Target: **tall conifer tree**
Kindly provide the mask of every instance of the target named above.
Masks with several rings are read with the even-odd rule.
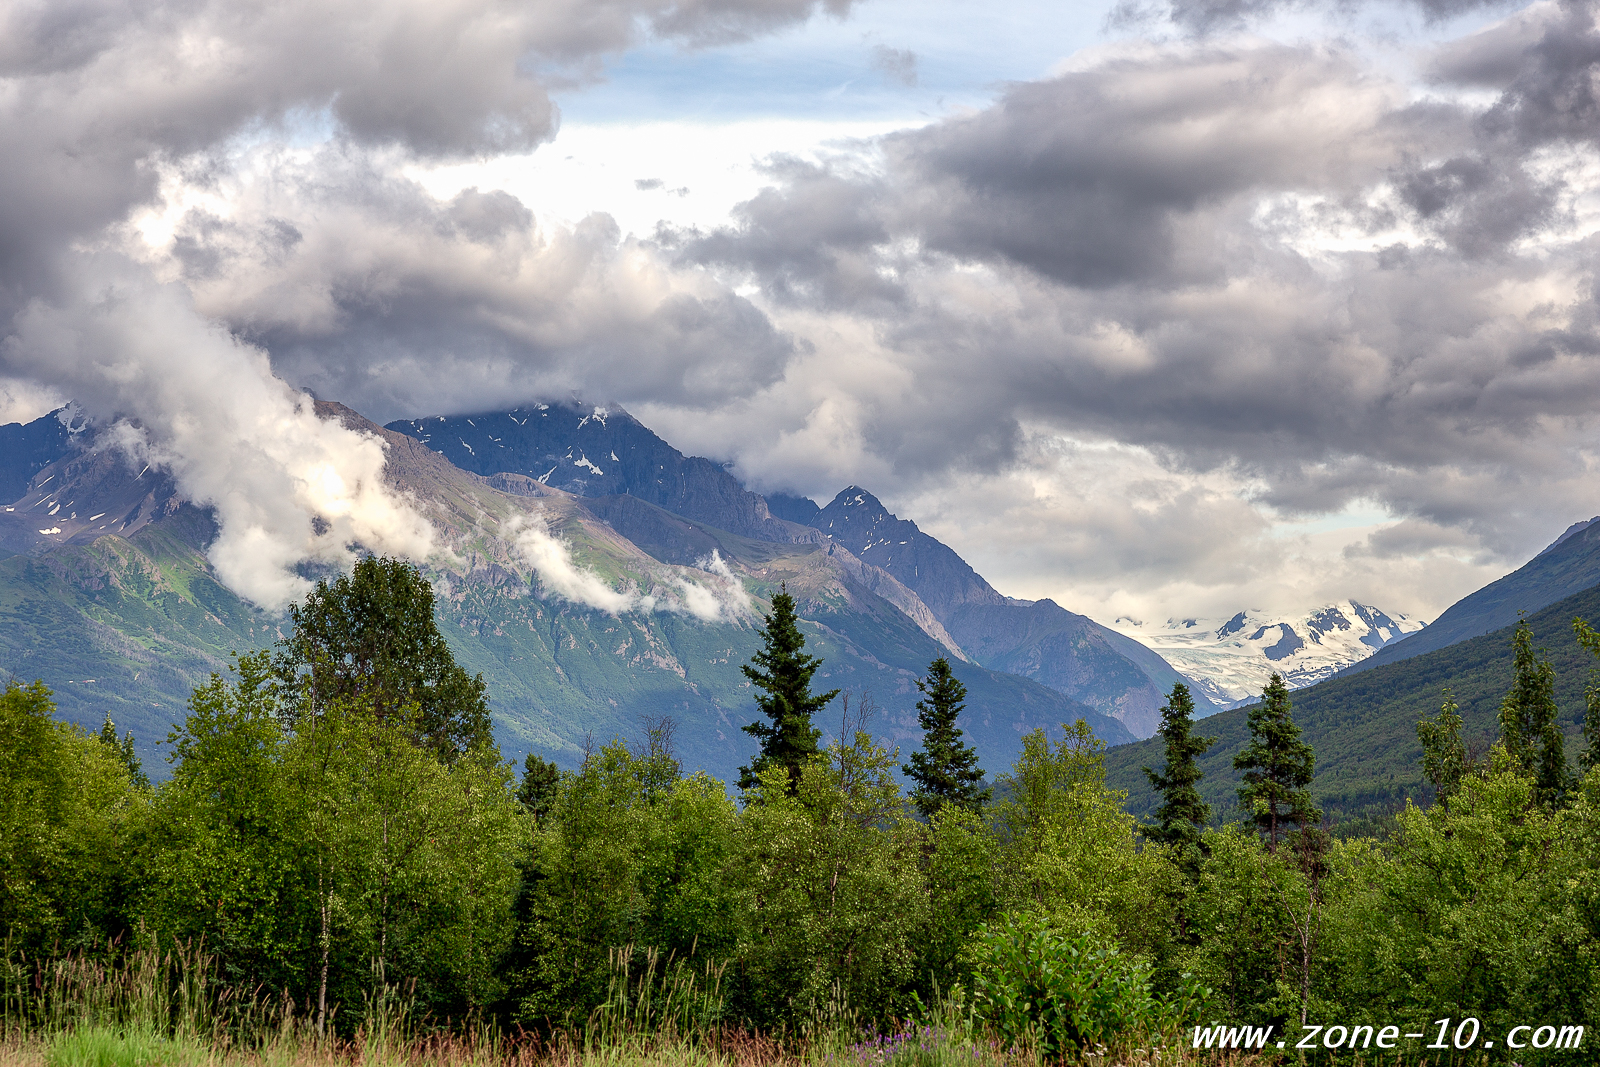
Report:
[[[1198,737],[1193,734],[1193,700],[1186,685],[1177,683],[1162,710],[1162,723],[1157,732],[1165,741],[1165,769],[1159,774],[1147,767],[1142,768],[1152,786],[1164,799],[1156,814],[1157,823],[1143,831],[1147,838],[1176,847],[1184,867],[1192,872],[1198,869],[1201,834],[1210,817],[1210,807],[1201,798],[1197,785],[1203,776],[1196,761],[1215,743],[1216,738]]]
[[[763,646],[741,670],[757,689],[756,703],[769,722],[758,721],[741,728],[761,741],[761,750],[749,766],[740,767],[739,787],[746,791],[758,784],[761,771],[774,765],[786,768],[793,790],[806,759],[817,752],[821,732],[812,725],[812,716],[840,693],[837,689],[821,694],[811,694],[810,681],[823,660],[804,654],[805,639],[798,626],[794,601],[784,586],[772,599],[772,611],[764,617]]]
[[[1521,620],[1513,637],[1513,685],[1502,702],[1499,714],[1503,743],[1508,753],[1536,778],[1536,790],[1541,800],[1548,803],[1558,800],[1565,792],[1568,784],[1564,750],[1564,739],[1557,721],[1557,706],[1554,690],[1554,671],[1547,658],[1534,654],[1532,630]]]
[[[955,676],[946,658],[940,657],[930,664],[928,675],[915,683],[925,697],[916,704],[919,722],[924,732],[923,745],[901,769],[917,784],[910,798],[924,818],[932,818],[934,813],[947,804],[976,811],[989,801],[992,791],[981,787],[983,776],[975,750],[962,742],[963,731],[956,727],[957,716],[964,708],[966,688]]]
[[[1293,721],[1288,690],[1281,677],[1274,672],[1263,692],[1263,701],[1249,710],[1248,718],[1251,740],[1234,759],[1235,768],[1244,771],[1244,783],[1238,790],[1239,799],[1260,832],[1266,834],[1270,850],[1275,852],[1280,833],[1290,822],[1300,827],[1319,821],[1322,813],[1314,805],[1308,787],[1314,775],[1315,759],[1311,747],[1300,739],[1300,728]]]

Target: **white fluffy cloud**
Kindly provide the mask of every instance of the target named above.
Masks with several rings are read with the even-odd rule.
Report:
[[[742,582],[716,550],[693,573],[683,567],[656,567],[645,577],[650,588],[641,591],[636,581],[619,588],[573,558],[571,546],[551,532],[541,517],[515,517],[504,532],[525,563],[532,569],[544,594],[611,614],[664,612],[689,615],[706,622],[735,621],[752,615],[753,603]]]
[[[422,559],[432,550],[432,529],[386,485],[383,474],[384,446],[379,440],[317,417],[310,400],[273,375],[266,353],[197,318],[181,287],[153,285],[136,271],[129,277],[109,260],[81,283],[89,299],[62,307],[35,301],[15,317],[15,333],[4,342],[9,363],[48,378],[94,411],[127,413],[107,427],[111,441],[141,462],[170,471],[185,498],[215,509],[220,531],[209,552],[220,578],[241,594],[270,609],[280,608],[309,589],[294,567],[307,559],[340,566],[354,562],[350,545]]]

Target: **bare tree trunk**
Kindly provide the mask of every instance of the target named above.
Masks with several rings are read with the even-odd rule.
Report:
[[[319,887],[321,930],[320,934],[321,950],[321,962],[318,1003],[317,1027],[319,1038],[326,1038],[326,1000],[330,950],[330,895],[325,885],[325,876],[322,864],[319,860]]]
[[[380,947],[378,966],[379,995],[386,995],[386,952],[389,872],[388,831],[389,814],[385,809],[382,824],[383,868],[383,887],[380,903]]]

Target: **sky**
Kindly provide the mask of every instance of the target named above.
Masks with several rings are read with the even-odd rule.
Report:
[[[1600,225],[1600,4],[1589,2],[1197,0],[1070,4],[1014,0],[417,0],[256,4],[212,0],[0,2],[0,422],[32,418],[69,399],[220,517],[212,558],[230,586],[270,607],[299,594],[299,560],[349,561],[349,543],[424,557],[430,532],[377,482],[373,442],[313,418],[308,395],[341,400],[379,422],[569,398],[622,404],[682,451],[722,459],[753,488],[829,498],[855,483],[951,545],[1001,590],[1131,626],[1250,610],[1294,614],[1347,597],[1422,619],[1524,562],[1572,523],[1600,513],[1595,441],[1600,362],[1595,263]]]

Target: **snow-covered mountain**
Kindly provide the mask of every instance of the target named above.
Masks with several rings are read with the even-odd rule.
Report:
[[[1303,616],[1289,620],[1255,611],[1241,611],[1227,620],[1194,618],[1170,619],[1160,624],[1142,625],[1126,618],[1116,620],[1113,627],[1151,648],[1194,682],[1194,688],[1225,708],[1256,699],[1273,672],[1279,673],[1291,689],[1316,683],[1426,625],[1423,621],[1347,600],[1319,607]]]

